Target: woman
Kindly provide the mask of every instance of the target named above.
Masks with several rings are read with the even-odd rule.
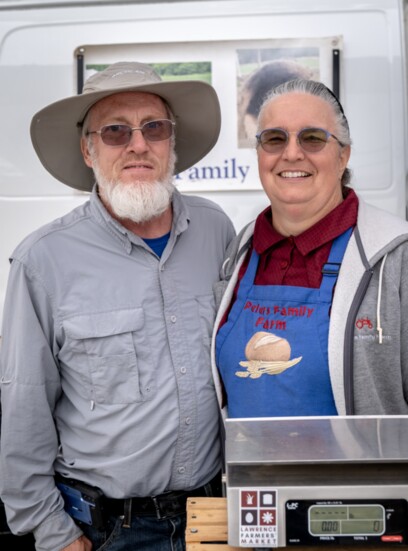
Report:
[[[374,414],[408,414],[408,270],[408,222],[367,204],[349,187],[350,173],[347,167],[351,143],[348,123],[340,103],[330,90],[320,83],[308,80],[294,80],[278,86],[271,91],[261,108],[258,121],[257,150],[260,180],[271,205],[235,239],[224,264],[223,280],[218,284],[217,293],[220,303],[214,334],[213,365],[219,400],[225,416],[238,417]]]

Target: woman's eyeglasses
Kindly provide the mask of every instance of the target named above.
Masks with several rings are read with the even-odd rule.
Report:
[[[323,129],[317,128],[305,128],[297,132],[289,132],[281,128],[267,128],[256,135],[257,143],[262,149],[268,153],[277,154],[283,152],[286,148],[288,144],[290,134],[296,134],[298,144],[305,152],[312,153],[321,151],[327,143],[330,137],[334,138],[342,147],[343,145],[336,136]]]
[[[145,140],[150,142],[161,141],[168,139],[171,137],[174,131],[175,124],[173,121],[166,119],[159,119],[146,122],[140,127],[130,127],[129,125],[121,124],[115,124],[103,126],[99,131],[88,131],[85,135],[95,134],[99,134],[104,144],[110,146],[123,146],[129,144],[134,131],[140,130]]]

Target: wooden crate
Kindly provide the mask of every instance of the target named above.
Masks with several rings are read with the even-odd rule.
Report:
[[[242,551],[242,548],[229,546],[227,543],[227,505],[226,498],[218,498],[201,497],[197,498],[188,498],[187,505],[186,551]],[[246,551],[252,551],[249,547]]]

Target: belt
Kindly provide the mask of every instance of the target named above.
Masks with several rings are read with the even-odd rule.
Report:
[[[192,497],[214,497],[222,495],[221,486],[221,473],[218,473],[213,479],[201,487],[188,491],[170,491],[156,496],[146,497],[136,497],[124,499],[104,498],[104,512],[111,515],[124,515],[127,522],[124,526],[130,522],[130,516],[133,514],[137,516],[154,516],[159,519],[171,517],[186,512],[186,506],[187,498]]]

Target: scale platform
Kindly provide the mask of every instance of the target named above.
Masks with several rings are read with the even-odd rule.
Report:
[[[226,423],[226,479],[228,511],[228,542],[232,547],[268,548],[291,546],[385,545],[408,546],[408,416],[339,416],[335,417],[311,417],[228,419]]]

